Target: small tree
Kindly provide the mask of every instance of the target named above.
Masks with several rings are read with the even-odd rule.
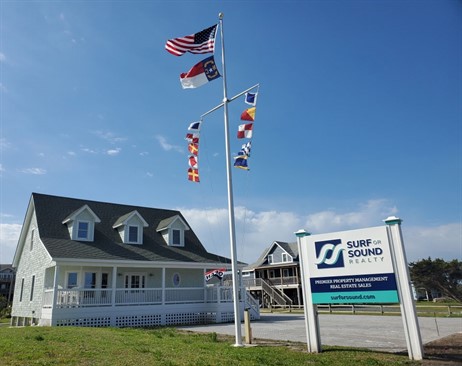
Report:
[[[0,295],[0,318],[10,317],[9,316],[11,311],[9,307],[8,306],[8,302],[6,298],[6,297]]]
[[[423,259],[419,261],[410,263],[410,274],[412,282],[416,288],[420,287],[429,290],[433,289],[437,290],[445,296],[462,303],[462,261],[454,260],[448,262],[438,258],[433,260],[429,257],[428,259]]]

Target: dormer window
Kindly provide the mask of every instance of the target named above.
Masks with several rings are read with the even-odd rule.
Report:
[[[162,220],[159,224],[156,230],[162,235],[167,245],[172,246],[183,247],[185,244],[185,231],[190,229],[184,220],[179,215],[175,215],[175,216]]]
[[[123,243],[128,244],[143,244],[143,227],[149,227],[147,223],[141,215],[135,210],[119,218],[113,226],[114,229],[117,229]]]
[[[72,240],[81,241],[94,241],[94,234],[95,224],[100,222],[99,218],[91,209],[88,205],[84,205],[79,209],[75,211],[66,218],[62,223],[67,225],[70,236]]]
[[[289,263],[293,261],[293,260],[292,256],[287,253],[282,253],[282,262],[285,263]]]
[[[181,231],[177,229],[172,229],[172,245],[179,246],[183,245],[182,244],[181,237]]]
[[[132,243],[137,243],[138,241],[138,235],[139,227],[137,226],[129,226],[129,239],[128,241]]]
[[[77,238],[81,240],[88,240],[89,229],[90,223],[87,221],[78,221],[78,225]]]

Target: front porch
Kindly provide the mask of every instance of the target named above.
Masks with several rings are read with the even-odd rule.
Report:
[[[33,324],[47,326],[111,326],[118,327],[159,326],[183,324],[197,324],[230,322],[234,321],[233,294],[232,286],[225,286],[217,279],[212,280],[210,284],[206,284],[204,274],[207,268],[189,268],[105,267],[65,265],[46,268],[44,279],[44,290],[40,297],[40,308],[31,312],[12,316],[11,325],[16,326]],[[244,309],[250,309],[251,319],[259,319],[259,303],[242,287],[240,291],[240,308],[243,315]]]

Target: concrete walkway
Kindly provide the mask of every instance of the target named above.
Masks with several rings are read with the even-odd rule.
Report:
[[[369,349],[388,352],[407,351],[402,320],[400,316],[340,315],[320,314],[321,345],[334,345]],[[251,323],[253,338],[301,342],[306,343],[305,323],[303,314],[277,313],[269,314],[263,313],[260,320]],[[456,333],[462,332],[462,318],[429,318],[421,317],[419,322],[423,344]],[[234,323],[198,326],[182,326],[177,328],[197,332],[207,332],[235,336]],[[242,326],[242,336],[244,337],[244,327]]]

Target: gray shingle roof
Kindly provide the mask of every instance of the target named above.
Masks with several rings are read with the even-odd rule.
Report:
[[[165,242],[161,234],[155,231],[160,222],[176,215],[180,216],[184,222],[187,222],[179,211],[100,202],[62,197],[33,193],[32,197],[34,204],[40,238],[52,258],[64,258],[110,260],[153,261],[172,261],[210,263],[231,263],[230,259],[207,252],[195,234],[192,230],[185,231],[185,247],[169,247]],[[95,224],[94,242],[75,241],[71,240],[67,227],[62,220],[86,204],[87,204],[102,221]],[[135,210],[148,222],[149,226],[143,229],[143,245],[124,244],[113,225],[118,219]]]

